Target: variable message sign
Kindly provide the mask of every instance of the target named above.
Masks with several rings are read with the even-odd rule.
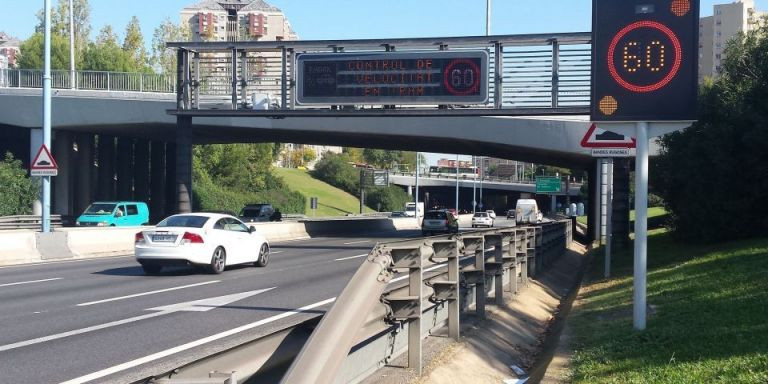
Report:
[[[297,103],[302,104],[366,105],[379,104],[477,104],[486,103],[488,99],[488,86],[489,56],[486,51],[427,51],[423,52],[375,52],[363,53],[303,54],[297,55]]]

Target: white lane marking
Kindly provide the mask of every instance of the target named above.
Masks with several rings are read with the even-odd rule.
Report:
[[[56,334],[38,338],[0,346],[0,352],[11,350],[31,345],[38,344],[71,336],[82,334],[156,317],[170,314],[181,311],[201,312],[210,310],[250,296],[269,291],[277,287],[264,289],[205,299],[176,304],[170,306],[160,307],[149,309],[159,311],[152,313],[133,317],[66,332]]]
[[[353,259],[368,256],[369,254],[370,253],[366,253],[364,254],[347,257],[339,258],[333,260],[335,261],[341,261]]]
[[[347,242],[343,243],[343,245],[349,245],[356,244],[369,243],[372,241],[370,240],[363,240],[359,241]]]
[[[29,267],[45,265],[61,264],[70,263],[75,263],[91,261],[108,260],[112,259],[134,257],[134,254],[128,255],[121,255],[105,257],[85,258],[72,260],[52,261],[41,262],[20,264],[4,266],[0,266],[0,269],[4,269],[25,267]]]
[[[187,285],[181,286],[158,290],[146,292],[123,296],[100,300],[77,304],[77,306],[87,306],[109,302],[121,300],[138,297],[161,293],[194,287],[216,283],[222,282],[219,280],[213,280],[215,281],[210,281]]]
[[[153,361],[184,351],[248,330],[288,317],[334,302],[337,298],[335,297],[302,307],[298,309],[289,311],[261,320],[235,328],[163,351],[134,360],[130,361],[99,371],[66,381],[59,384],[82,384],[94,380]]]
[[[29,281],[18,282],[12,283],[0,284],[0,287],[4,287],[20,285],[37,283],[44,282],[59,280],[63,279],[61,278],[48,278],[50,279],[45,279]]]

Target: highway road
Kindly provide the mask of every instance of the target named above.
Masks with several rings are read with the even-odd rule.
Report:
[[[206,274],[192,268],[174,268],[155,276],[146,276],[131,256],[49,263],[0,268],[0,382],[41,383],[132,382],[156,373],[169,370],[199,358],[297,323],[328,309],[376,242],[421,235],[419,231],[402,231],[378,237],[320,238],[274,243],[269,265],[265,268],[246,266],[230,268],[221,275]]]

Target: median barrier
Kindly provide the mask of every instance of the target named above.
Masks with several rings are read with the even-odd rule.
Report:
[[[41,257],[37,249],[35,232],[30,230],[14,230],[0,232],[0,265],[9,265],[36,262],[40,261]]]
[[[91,257],[121,255],[133,253],[134,248],[135,234],[149,227],[108,227],[106,228],[63,228],[59,230],[67,234],[66,246],[75,257]]]
[[[306,230],[304,223],[300,222],[272,222],[268,223],[257,223],[249,224],[250,226],[255,227],[257,232],[265,236],[267,240],[271,242],[306,238],[310,237]]]

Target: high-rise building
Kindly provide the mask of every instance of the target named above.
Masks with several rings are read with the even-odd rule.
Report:
[[[262,40],[267,41],[294,40],[298,38],[281,10],[261,0],[204,0],[181,9],[181,18],[182,24],[188,26],[193,41],[245,41]]]
[[[714,4],[713,16],[701,18],[700,23],[699,48],[699,82],[706,77],[715,77],[720,73],[722,62],[725,56],[726,42],[740,32],[745,33],[757,29],[762,18],[768,13],[756,10],[754,0],[739,0],[729,4]]]

